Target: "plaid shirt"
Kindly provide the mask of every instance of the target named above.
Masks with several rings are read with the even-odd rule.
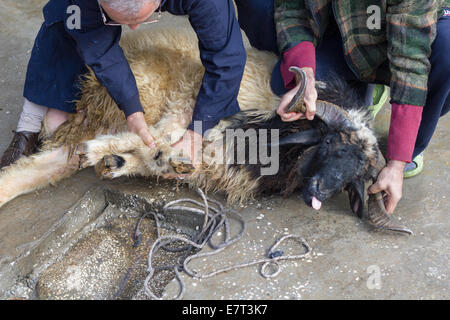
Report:
[[[431,46],[436,34],[436,22],[439,16],[443,14],[442,6],[449,5],[450,0],[292,0],[275,0],[275,19],[279,49],[281,53],[304,41],[310,41],[317,47],[331,19],[335,19],[342,37],[346,60],[349,67],[361,80],[369,82],[380,82],[390,86],[392,102],[419,106],[423,106],[426,100],[428,76],[430,69],[429,57],[431,53]],[[377,5],[380,9],[380,28],[368,29],[368,20],[374,13],[367,8],[372,5]]]

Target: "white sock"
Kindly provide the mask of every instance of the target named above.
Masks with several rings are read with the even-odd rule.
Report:
[[[19,119],[19,120],[16,132],[20,132],[24,131],[33,132],[37,133],[41,131],[42,122],[47,112],[48,108],[44,106],[39,105],[29,101],[29,100],[25,99],[25,102],[23,106],[23,110]]]

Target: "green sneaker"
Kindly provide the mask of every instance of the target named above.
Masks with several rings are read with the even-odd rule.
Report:
[[[377,84],[374,89],[373,96],[373,105],[369,106],[368,109],[371,113],[374,120],[376,116],[386,102],[388,98],[388,91],[386,86],[384,85]]]
[[[410,178],[415,176],[422,172],[424,167],[423,154],[424,153],[421,153],[414,158],[411,163],[409,163],[405,166],[404,173],[404,178]]]

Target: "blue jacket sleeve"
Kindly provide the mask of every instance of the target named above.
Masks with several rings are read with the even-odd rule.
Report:
[[[98,5],[97,1],[73,0],[70,3],[78,5],[81,9],[81,30],[75,29],[71,30],[66,27],[66,31],[74,39],[79,54],[86,64],[91,67],[100,83],[105,87],[112,98],[117,104],[120,109],[124,112],[126,117],[136,112],[143,110],[140,100],[135,78],[120,46],[119,42],[121,35],[121,27],[111,26],[104,25]]]
[[[232,115],[240,111],[237,99],[246,59],[246,54],[243,44],[240,28],[236,18],[232,0],[185,1],[190,6],[185,9],[189,16],[189,20],[199,39],[200,56],[205,72],[197,98],[192,120],[188,128],[202,134],[207,130],[215,126],[221,119]],[[194,125],[194,121],[200,121],[202,125],[201,129]]]

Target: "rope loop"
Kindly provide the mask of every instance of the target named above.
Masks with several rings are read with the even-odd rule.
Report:
[[[172,211],[183,211],[203,216],[203,225],[200,231],[190,239],[175,235],[161,236],[158,215],[152,212],[147,212],[140,218],[136,228],[136,239],[140,241],[139,225],[143,217],[150,214],[154,216],[158,237],[149,250],[147,274],[144,284],[145,293],[152,299],[161,300],[150,288],[149,283],[156,271],[165,270],[170,270],[174,272],[179,286],[178,294],[172,299],[182,299],[185,292],[185,285],[181,276],[180,271],[195,279],[205,279],[229,271],[262,264],[260,274],[265,278],[274,278],[282,271],[278,261],[287,260],[295,260],[302,259],[310,255],[312,249],[301,236],[289,234],[278,239],[269,249],[267,258],[252,261],[216,270],[206,274],[201,274],[194,270],[190,269],[188,265],[192,260],[217,254],[242,238],[246,227],[245,220],[234,210],[225,207],[218,201],[209,198],[197,187],[197,191],[204,203],[191,199],[185,198],[168,202],[163,208],[164,213],[168,214]],[[160,248],[172,252],[186,252],[179,259],[177,264],[153,267],[153,256]],[[283,250],[276,250],[286,239],[296,239],[306,251],[296,255],[284,255]],[[240,223],[240,231],[234,236],[230,237],[230,230],[229,217]],[[223,231],[223,241],[217,244],[213,243],[212,238],[219,230]],[[168,246],[177,242],[181,242],[187,245],[175,248]],[[209,252],[201,252],[207,243],[213,250]],[[270,266],[274,267],[274,271],[270,273],[265,270]],[[181,205],[187,203],[197,207]]]

